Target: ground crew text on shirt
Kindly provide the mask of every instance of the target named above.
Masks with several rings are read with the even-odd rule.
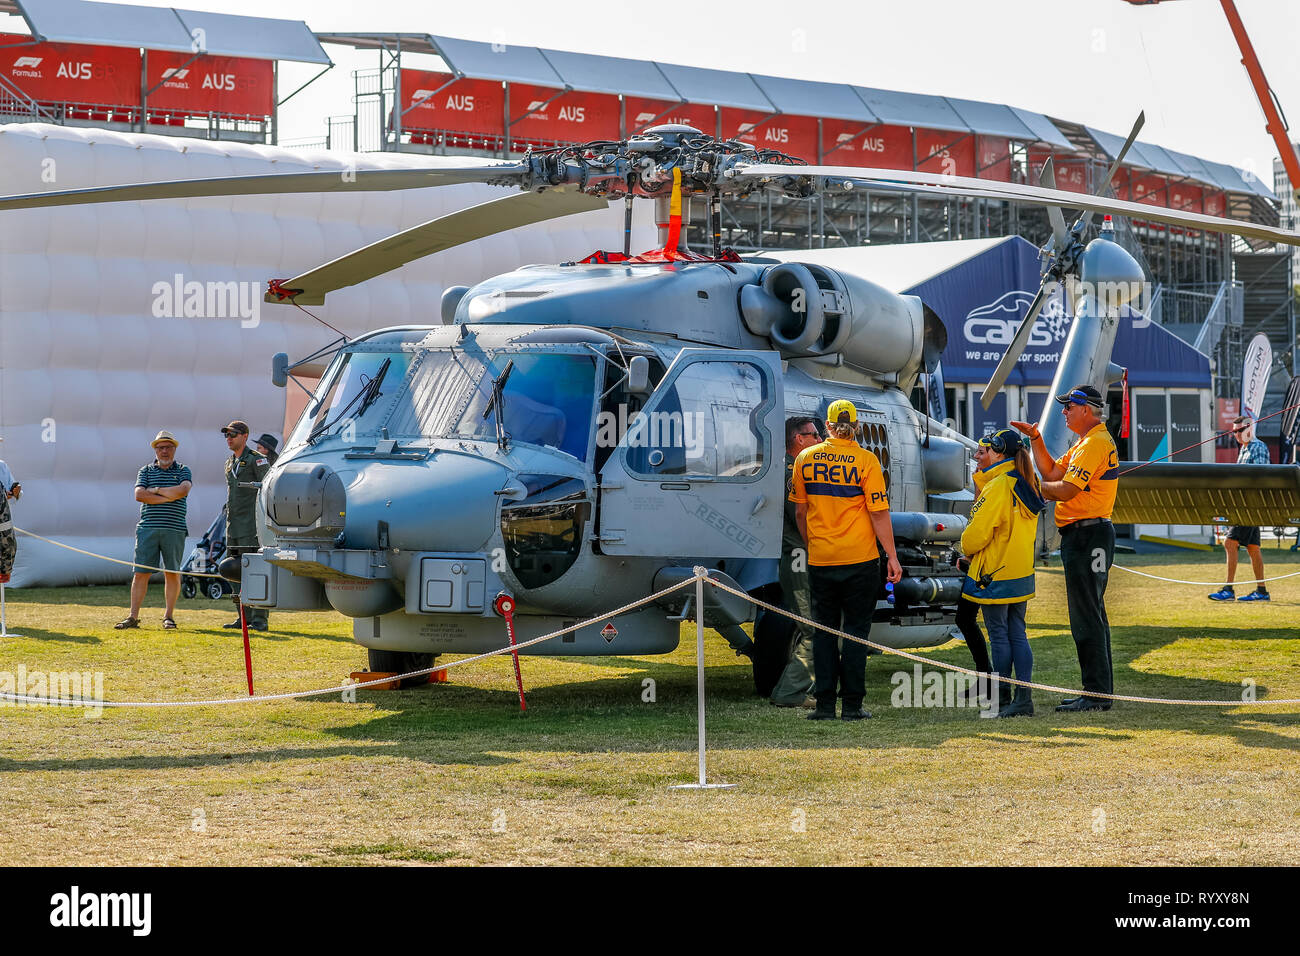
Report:
[[[1111,518],[1117,493],[1118,479],[1118,457],[1115,443],[1103,423],[1099,423],[1083,436],[1056,461],[1066,471],[1061,479],[1081,489],[1071,500],[1056,502],[1055,521],[1058,526],[1089,518]]]
[[[810,565],[825,566],[849,565],[872,560],[878,557],[875,531],[868,512],[888,510],[889,506],[881,468],[877,457],[851,440],[832,437],[802,451],[794,462],[790,501],[805,504]]]

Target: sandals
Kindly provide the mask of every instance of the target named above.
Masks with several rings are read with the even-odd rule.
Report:
[[[177,629],[177,623],[170,617],[164,617],[162,624],[164,630],[172,630]]]
[[[140,623],[138,618],[134,617],[129,617],[124,620],[114,625],[114,629],[120,630],[138,628]]]

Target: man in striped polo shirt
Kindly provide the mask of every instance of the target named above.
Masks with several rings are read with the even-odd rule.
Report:
[[[177,441],[169,431],[160,431],[152,443],[156,457],[154,462],[139,469],[134,498],[141,503],[140,518],[136,531],[135,567],[130,594],[130,615],[114,626],[117,630],[139,627],[139,614],[154,567],[164,567],[165,615],[163,621],[163,629],[175,629],[174,611],[181,585],[180,570],[187,533],[186,498],[192,488],[192,477],[189,468],[175,461]]]

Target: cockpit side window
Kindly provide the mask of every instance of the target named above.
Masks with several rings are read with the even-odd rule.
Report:
[[[759,367],[748,362],[711,360],[689,363],[665,386],[657,390],[646,411],[639,415],[625,437],[627,467],[632,473],[653,476],[709,477],[748,480],[761,474],[770,440],[760,423],[760,413],[769,399],[767,380]]]
[[[596,422],[595,471],[599,471],[622,440],[629,424],[651,399],[651,395],[632,395],[626,389],[626,363],[622,360],[628,357],[625,352],[622,357],[611,353],[611,360],[605,364],[605,382],[601,391],[604,395]],[[664,366],[657,356],[648,355],[651,389],[656,388],[663,378],[665,370]]]

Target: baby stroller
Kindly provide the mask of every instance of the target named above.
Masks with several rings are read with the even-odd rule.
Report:
[[[233,593],[233,585],[223,578],[195,577],[196,573],[215,573],[218,564],[226,550],[226,510],[225,505],[198,543],[191,551],[182,565],[182,595],[186,598],[193,598],[201,591],[213,600],[218,600]]]

